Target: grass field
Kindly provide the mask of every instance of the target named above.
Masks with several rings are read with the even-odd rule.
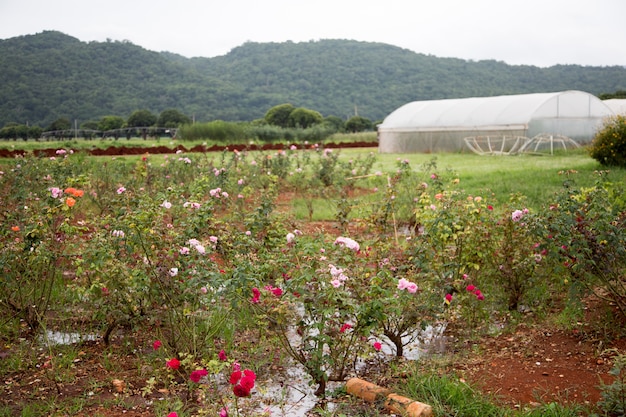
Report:
[[[593,172],[604,169],[599,163],[591,158],[586,149],[541,156],[534,155],[484,156],[468,153],[406,154],[379,154],[377,148],[347,148],[339,151],[341,160],[350,160],[359,158],[373,152],[376,156],[375,171],[394,172],[399,160],[405,160],[409,162],[413,170],[422,170],[427,165],[436,164],[436,169],[454,172],[458,177],[462,187],[468,194],[487,196],[493,193],[501,204],[507,201],[511,194],[520,194],[525,196],[528,206],[538,209],[566,184],[575,184],[581,186],[590,186],[596,181]],[[198,141],[188,142],[164,138],[143,140],[138,137],[128,140],[76,140],[49,142],[0,142],[0,149],[23,149],[27,150],[64,148],[81,149],[106,148],[110,146],[141,147],[163,146],[172,147],[182,145],[189,149],[194,146],[203,144],[210,146],[216,143]],[[328,142],[376,141],[375,133],[371,132],[367,134],[337,135],[330,138]],[[626,177],[624,169],[613,169],[611,176],[618,181]],[[323,208],[325,204],[322,200],[319,204],[323,210],[316,210],[319,217],[324,212]],[[129,161],[136,161],[139,156],[128,156]],[[302,211],[296,208],[296,215],[300,217]],[[361,186],[367,186],[367,181],[362,181]],[[111,157],[99,157],[105,159]]]
[[[518,155],[514,156],[484,156],[466,153],[414,154],[380,154],[377,169],[388,173],[399,158],[410,161],[412,168],[417,169],[434,160],[439,170],[452,170],[458,177],[462,188],[470,194],[486,196],[493,193],[500,202],[505,202],[511,194],[518,193],[526,196],[529,206],[538,208],[567,183],[572,181],[581,186],[590,186],[595,182],[594,171],[603,169],[601,165],[590,157],[585,150],[546,156]],[[626,176],[624,170],[617,169],[612,176],[617,179],[622,179]],[[353,150],[343,150],[344,157],[349,157]]]

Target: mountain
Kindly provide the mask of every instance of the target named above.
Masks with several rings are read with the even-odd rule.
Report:
[[[261,118],[269,108],[284,103],[316,110],[325,116],[334,115],[345,119],[357,113],[372,120],[380,120],[400,105],[416,100],[558,91],[576,89],[598,95],[626,89],[626,67],[587,67],[575,65],[559,65],[547,68],[508,65],[497,61],[472,61],[421,54],[387,44],[344,40],[325,40],[296,43],[246,43],[233,49],[227,55],[210,58],[188,58],[168,52],[152,52],[126,41],[86,42],[56,31],[46,31],[38,34],[0,40],[0,127],[9,122],[45,126],[62,117],[81,123],[108,115],[127,117],[135,110],[146,109],[156,114],[171,108],[177,109],[198,121],[221,120],[245,121]]]

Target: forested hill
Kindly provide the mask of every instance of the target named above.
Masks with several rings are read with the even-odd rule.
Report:
[[[110,115],[126,117],[137,109],[147,109],[157,114],[164,110],[174,108],[199,121],[221,120],[251,120],[262,117],[270,107],[284,103],[316,110],[325,116],[332,115],[346,118],[355,114],[379,121],[400,105],[416,100],[559,91],[573,89],[599,94],[626,90],[626,67],[586,67],[574,65],[559,65],[548,68],[529,66],[512,66],[498,61],[471,61],[420,54],[386,44],[341,40],[324,40],[299,43],[246,43],[219,57],[189,59],[173,53],[148,51],[129,42],[84,42],[59,32],[48,31],[38,34],[0,40],[0,128],[8,122],[45,126],[61,117],[80,123]]]

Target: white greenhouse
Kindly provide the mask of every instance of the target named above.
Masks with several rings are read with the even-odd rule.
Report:
[[[602,101],[617,115],[626,115],[626,99],[610,99]]]
[[[598,98],[588,93],[579,91],[560,92],[438,100],[418,101],[405,104],[388,115],[378,127],[379,153],[421,153],[453,151],[469,151],[465,139],[469,137],[498,138],[532,138],[541,134],[565,136],[580,144],[589,143],[606,118],[615,113]]]

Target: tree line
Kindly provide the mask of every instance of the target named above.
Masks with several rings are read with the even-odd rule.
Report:
[[[263,118],[248,122],[226,122],[220,120],[195,124],[192,119],[177,109],[167,109],[157,115],[146,109],[136,110],[127,118],[114,115],[105,116],[97,120],[86,121],[78,125],[65,118],[59,118],[45,128],[14,123],[9,123],[0,130],[0,139],[15,140],[63,139],[78,137],[89,139],[111,137],[117,140],[122,137],[129,139],[134,136],[142,137],[167,135],[173,137],[180,128],[183,132],[180,139],[211,139],[219,141],[237,140],[252,137],[266,141],[273,141],[291,137],[304,137],[314,139],[323,139],[336,132],[360,132],[375,129],[375,123],[368,119],[360,116],[354,116],[345,121],[336,116],[324,117],[317,111],[286,103],[269,108]]]
[[[492,60],[472,61],[421,54],[387,44],[346,40],[325,40],[297,43],[246,43],[233,49],[227,55],[210,58],[187,58],[170,53],[149,51],[127,41],[85,42],[59,32],[47,31],[34,35],[21,36],[0,41],[0,127],[12,123],[34,126],[48,126],[59,119],[78,120],[97,120],[107,115],[128,115],[140,108],[158,114],[167,109],[177,109],[198,123],[219,120],[231,122],[248,122],[263,118],[265,110],[284,103],[292,103],[298,107],[314,109],[326,117],[334,115],[346,121],[355,115],[379,121],[400,106],[410,101],[574,90],[581,90],[596,95],[626,89],[626,67],[586,67],[574,65],[559,65],[548,68],[521,65],[513,66]]]

